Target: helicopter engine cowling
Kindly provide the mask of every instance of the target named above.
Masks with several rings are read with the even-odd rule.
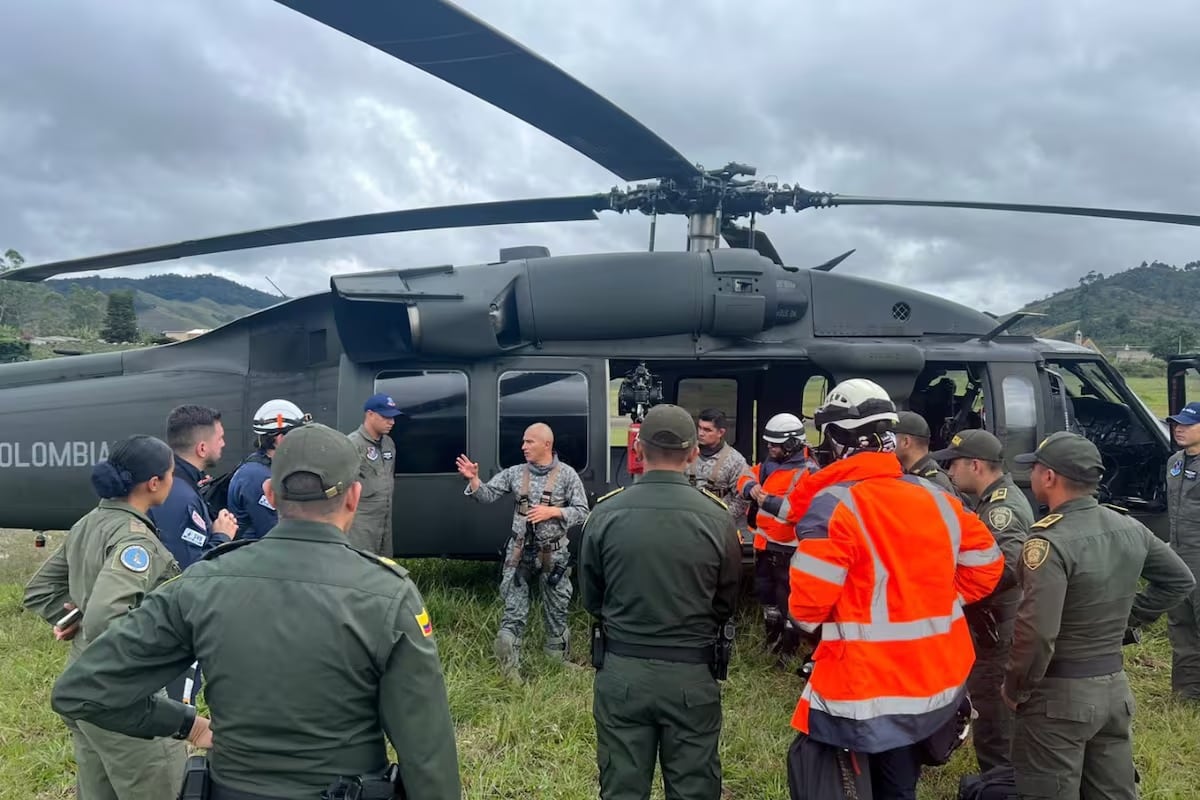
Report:
[[[355,361],[387,360],[407,353],[471,358],[497,354],[539,342],[622,339],[688,334],[735,338],[755,335],[774,326],[797,321],[808,308],[808,294],[782,268],[751,250],[732,249],[692,253],[643,253],[533,258],[478,265],[382,271],[331,277],[338,332],[349,357]]]

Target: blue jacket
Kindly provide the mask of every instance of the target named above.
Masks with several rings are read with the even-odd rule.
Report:
[[[270,458],[260,449],[253,454],[251,458],[237,468],[229,482],[227,506],[238,522],[238,540],[259,539],[279,522],[276,511],[263,494],[262,485],[270,476]]]
[[[150,509],[149,514],[157,529],[158,536],[178,562],[182,569],[201,559],[204,553],[230,540],[228,536],[212,531],[212,522],[206,505],[199,495],[197,485],[201,477],[201,471],[185,460],[175,457],[174,482],[166,501],[160,506]]]

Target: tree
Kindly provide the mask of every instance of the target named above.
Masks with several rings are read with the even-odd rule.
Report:
[[[1168,360],[1170,356],[1183,352],[1191,352],[1195,347],[1197,342],[1195,333],[1190,326],[1177,324],[1158,328],[1152,340],[1150,349],[1153,356],[1164,361]]]
[[[104,340],[111,343],[137,341],[140,335],[136,313],[134,306],[134,295],[132,291],[113,292],[108,295],[107,313],[104,327],[100,333],[100,337]]]

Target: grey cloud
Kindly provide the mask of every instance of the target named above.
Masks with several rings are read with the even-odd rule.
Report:
[[[1185,176],[1197,157],[1198,54],[1191,41],[1191,6],[1183,2],[1133,6],[1096,2],[973,4],[859,2],[852,4],[638,0],[589,5],[510,0],[462,0],[465,8],[565,69],[648,125],[690,158],[713,167],[734,159],[806,188],[858,194],[1113,206],[1186,212],[1200,208],[1200,188]],[[19,248],[34,263],[319,218],[421,206],[603,191],[621,181],[560,143],[449,85],[268,0],[127,0],[101,4],[24,4],[0,54],[0,74],[22,76],[0,84],[0,246]],[[1090,269],[1112,272],[1153,258],[1180,263],[1200,257],[1200,230],[1139,223],[986,212],[864,207],[769,215],[758,220],[790,262],[807,267],[853,247],[859,251],[838,270],[906,283],[1000,313],[1069,284]],[[645,248],[649,218],[603,214],[600,222],[418,232],[255,250],[128,269],[117,274],[218,271],[268,290],[267,274],[290,294],[323,289],[331,271],[491,259],[502,245],[540,242],[557,254]],[[680,249],[685,239],[681,220],[659,221],[658,248]]]

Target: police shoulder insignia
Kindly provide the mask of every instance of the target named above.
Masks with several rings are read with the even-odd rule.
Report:
[[[1118,513],[1123,514],[1129,514],[1129,509],[1121,506],[1109,503],[1102,503],[1101,505]]]
[[[1022,559],[1025,566],[1031,570],[1035,570],[1045,562],[1049,554],[1050,546],[1049,542],[1045,539],[1040,537],[1031,537],[1025,542],[1022,552]]]
[[[1007,495],[1007,487],[1002,487],[995,490],[989,497],[989,502],[997,502],[1006,499]]]
[[[595,502],[599,503],[623,491],[625,487],[621,487],[609,492],[598,498]]]
[[[257,539],[233,539],[235,540],[223,543],[212,549],[207,551],[201,556],[201,560],[211,560],[230,551],[253,543]]]
[[[930,478],[934,477],[939,474],[937,468],[931,468],[920,474],[923,477]]]
[[[388,557],[378,555],[368,551],[358,549],[346,543],[346,547],[352,551],[372,561],[382,565],[392,572],[401,577],[408,577],[409,573],[406,569],[394,560]]]
[[[431,620],[427,611],[423,606],[419,614],[414,615],[417,622],[421,629],[424,636],[428,637],[432,635],[432,627]]]
[[[728,505],[718,496],[707,489],[701,487],[700,491],[723,508],[728,509]]]
[[[143,545],[137,544],[131,544],[124,547],[121,551],[118,557],[119,564],[129,570],[138,573],[146,572],[149,568],[150,564],[150,556],[148,551]]]
[[[1039,529],[1039,530],[1048,528],[1055,524],[1063,518],[1062,514],[1054,513],[1048,515],[1037,521],[1030,527],[1033,529]]]
[[[149,527],[142,521],[138,519],[132,519],[130,522],[130,532],[149,534],[151,532]]]
[[[987,522],[997,531],[1001,531],[1007,528],[1011,524],[1013,517],[1012,509],[1002,506],[990,509],[987,513]]]

